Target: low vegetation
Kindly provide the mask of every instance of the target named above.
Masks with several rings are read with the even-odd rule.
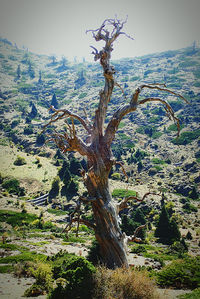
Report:
[[[154,282],[150,279],[145,271],[140,271],[129,269],[118,268],[115,270],[110,270],[103,267],[98,267],[94,277],[95,279],[95,290],[94,299],[108,299],[106,298],[114,299],[126,299],[124,298],[135,299],[139,298],[148,299],[153,299],[158,298],[156,291]]]

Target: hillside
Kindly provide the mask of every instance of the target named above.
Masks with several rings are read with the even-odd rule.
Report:
[[[162,106],[157,104],[147,104],[122,121],[113,149],[115,156],[126,164],[126,169],[134,183],[146,183],[153,184],[157,181],[161,182],[163,187],[177,192],[187,196],[195,184],[199,184],[199,147],[200,77],[199,69],[200,63],[200,49],[187,48],[176,51],[171,51],[112,62],[116,70],[116,81],[121,87],[117,85],[108,111],[108,120],[113,111],[122,103],[128,102],[133,91],[143,83],[166,83],[167,88],[171,89],[187,98],[191,104],[187,105],[175,96],[153,90],[147,93],[152,96],[164,98],[168,100],[181,122],[181,136],[176,141],[176,126],[168,118]],[[36,144],[36,139],[41,132],[42,126],[49,120],[51,115],[48,110],[54,93],[59,108],[67,108],[84,116],[84,109],[86,109],[89,118],[93,117],[98,101],[99,90],[103,84],[103,76],[99,65],[94,63],[70,63],[64,57],[60,62],[54,57],[38,55],[13,47],[8,41],[2,40],[0,44],[1,82],[0,90],[1,146],[8,146],[13,143],[18,149],[31,155],[52,157],[53,153],[49,147],[40,145],[40,139]],[[2,171],[6,174],[10,174],[9,170],[4,167],[2,162]],[[135,155],[138,149],[144,152],[138,153],[136,158]],[[78,133],[83,134],[81,127]]]
[[[48,273],[48,268],[56,267],[56,262],[66,256],[65,249],[69,252],[88,257],[94,237],[93,232],[84,225],[80,225],[78,238],[75,225],[67,236],[64,230],[79,196],[86,192],[79,169],[86,169],[86,161],[76,153],[62,155],[52,142],[48,142],[55,129],[64,133],[67,122],[54,123],[43,133],[43,126],[50,120],[52,113],[49,109],[50,105],[60,108],[69,109],[85,118],[93,119],[99,100],[99,92],[105,83],[99,63],[70,62],[64,57],[59,60],[53,56],[38,55],[18,48],[5,39],[0,39],[0,193],[0,235],[2,239],[0,246],[1,260],[0,273],[15,271],[19,278],[26,266],[37,258],[37,266]],[[142,91],[141,97],[157,97],[167,100],[171,105],[180,121],[181,133],[177,139],[177,127],[167,115],[162,105],[149,103],[122,120],[112,148],[115,159],[123,163],[128,179],[121,167],[116,164],[110,175],[111,192],[116,202],[127,196],[135,196],[137,192],[140,199],[146,192],[154,193],[142,202],[130,202],[130,210],[120,214],[122,221],[121,226],[128,236],[137,226],[146,223],[147,228],[142,237],[142,245],[133,243],[128,246],[129,256],[129,264],[134,267],[143,267],[157,278],[166,264],[172,264],[176,268],[180,258],[193,273],[190,278],[194,276],[194,280],[189,280],[177,283],[176,278],[169,278],[169,282],[157,281],[159,287],[167,287],[192,289],[199,286],[196,280],[199,264],[199,243],[200,154],[200,49],[193,47],[143,56],[112,61],[116,71],[116,84],[107,115],[107,123],[117,107],[129,101],[135,89],[142,84],[165,83],[167,88],[183,96],[191,104],[186,104],[183,100],[171,94],[156,90]],[[171,224],[175,232],[177,223],[181,234],[167,243],[162,243],[155,234],[163,209],[164,201]],[[34,199],[49,193],[46,203],[41,206],[35,204]],[[88,205],[80,213],[86,215],[86,219],[92,220],[92,211]],[[86,139],[84,129],[77,123],[77,134]],[[40,294],[49,291],[46,280],[44,288]]]

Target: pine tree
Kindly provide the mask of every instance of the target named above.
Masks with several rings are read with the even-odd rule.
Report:
[[[170,219],[169,215],[165,206],[165,203],[162,207],[158,222],[156,228],[155,233],[155,237],[159,238],[159,241],[164,244],[171,244],[175,241],[181,240],[180,239],[181,235],[177,224],[174,219]]]
[[[29,60],[28,67],[28,73],[31,79],[33,79],[35,76],[35,72],[32,65],[30,61]]]
[[[55,92],[52,97],[51,104],[53,107],[54,105],[54,108],[58,109],[58,103]]]
[[[38,112],[36,107],[34,103],[32,105],[32,109],[30,113],[29,112],[29,117],[34,118],[36,117]]]
[[[20,65],[18,65],[17,70],[17,79],[20,79],[21,75],[21,70]]]
[[[166,209],[165,204],[162,207],[158,222],[155,232],[155,237],[158,237],[161,243],[168,244],[169,233],[171,232],[170,220],[169,215]]]
[[[70,167],[69,169],[72,174],[76,175],[80,175],[80,171],[81,167],[82,169],[81,164],[79,161],[79,160],[74,157],[70,160]]]
[[[69,184],[68,187],[68,192],[72,195],[76,195],[78,191],[78,183],[73,179],[72,179]]]
[[[171,243],[175,241],[179,241],[181,237],[181,235],[177,224],[173,218],[170,222],[170,243]]]
[[[52,184],[51,189],[49,193],[49,199],[55,198],[59,193],[60,187],[60,180],[58,176],[54,178]]]
[[[63,175],[63,183],[66,185],[64,186],[68,186],[70,181],[71,181],[72,177],[71,174],[67,168],[66,169]]]
[[[137,208],[134,213],[133,213],[131,218],[133,221],[138,223],[141,224],[141,225],[146,223],[146,220],[144,214],[141,209]]]
[[[40,85],[42,82],[42,74],[40,69],[39,73],[39,77],[38,82]]]
[[[65,160],[64,159],[63,164],[61,168],[58,173],[59,176],[61,180],[63,180],[66,169],[69,169],[69,163]]]

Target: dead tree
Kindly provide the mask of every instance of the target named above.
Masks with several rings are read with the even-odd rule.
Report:
[[[83,179],[88,192],[88,197],[80,196],[79,201],[83,203],[91,204],[94,217],[94,224],[80,218],[71,218],[70,224],[75,221],[83,223],[93,229],[97,240],[100,246],[101,255],[107,267],[112,268],[123,266],[128,266],[126,248],[126,244],[127,240],[137,240],[137,234],[140,228],[135,231],[134,235],[127,238],[125,234],[121,232],[119,221],[119,211],[127,207],[128,200],[133,198],[125,198],[118,204],[113,200],[111,194],[109,186],[109,174],[112,168],[116,163],[111,150],[111,145],[114,139],[120,123],[123,118],[128,114],[135,111],[140,106],[149,102],[157,102],[163,105],[167,113],[174,121],[177,125],[179,134],[180,128],[179,121],[176,117],[172,108],[164,99],[150,97],[140,100],[139,97],[142,91],[146,89],[154,89],[177,96],[185,100],[182,96],[166,88],[165,84],[143,84],[134,91],[128,103],[123,105],[116,110],[107,125],[105,123],[107,110],[114,88],[117,84],[114,77],[115,71],[114,67],[110,65],[111,53],[113,50],[113,44],[120,35],[124,35],[130,38],[127,34],[122,31],[124,25],[126,21],[121,21],[117,19],[106,19],[98,29],[94,30],[88,30],[93,36],[96,41],[103,41],[105,45],[100,52],[92,46],[94,58],[95,61],[99,60],[102,67],[105,81],[104,89],[100,91],[98,108],[92,121],[88,119],[87,114],[83,117],[66,109],[59,109],[51,108],[54,112],[49,123],[45,125],[45,128],[61,119],[65,119],[68,130],[63,133],[56,132],[51,135],[51,139],[61,150],[64,154],[68,151],[76,151],[81,155],[86,157],[87,161],[88,171],[82,173]],[[85,130],[86,134],[84,140],[78,136],[74,120],[78,121]],[[66,119],[71,119],[70,124]],[[136,196],[134,199],[139,200]]]

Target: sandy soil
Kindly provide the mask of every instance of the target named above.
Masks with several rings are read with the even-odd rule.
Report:
[[[23,297],[24,291],[31,286],[31,285],[34,281],[34,279],[32,278],[17,278],[15,277],[11,274],[0,274],[0,298],[3,299],[14,299],[25,298],[27,297]],[[182,290],[162,289],[158,289],[158,294],[160,295],[160,299],[173,299],[177,298],[178,295],[188,293],[191,291],[187,290]],[[45,299],[47,295],[41,295],[37,297],[30,297],[32,298]]]
[[[189,293],[192,291],[188,290],[180,290],[164,289],[158,289],[158,294],[160,295],[160,299],[176,299],[178,295]]]
[[[27,289],[33,284],[34,280],[33,278],[17,278],[15,277],[11,274],[1,274],[0,272],[0,298],[3,299],[15,299],[24,298],[23,295],[25,290]],[[35,298],[42,299],[46,298],[46,295],[42,295],[44,296],[31,297],[31,298]]]

